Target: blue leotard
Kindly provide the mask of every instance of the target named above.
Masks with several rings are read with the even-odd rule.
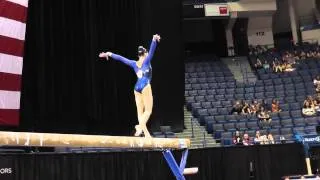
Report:
[[[155,51],[156,47],[156,41],[152,40],[150,47],[149,53],[147,57],[145,59],[141,67],[139,68],[134,60],[130,60],[126,58],[116,54],[112,53],[111,57],[114,59],[124,63],[125,64],[131,67],[135,72],[138,78],[138,79],[135,85],[134,90],[140,93],[141,93],[144,88],[145,87],[149,84],[150,84],[152,77],[152,70],[151,63],[150,63]]]

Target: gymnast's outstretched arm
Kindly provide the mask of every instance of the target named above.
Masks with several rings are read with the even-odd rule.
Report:
[[[113,59],[121,62],[131,67],[134,67],[135,61],[131,60],[128,59],[120,55],[112,53],[113,52],[107,52],[105,53],[103,52],[99,54],[99,57],[104,58],[106,58],[108,61],[109,57],[113,58]]]
[[[153,57],[157,44],[158,41],[159,43],[161,38],[160,35],[156,34],[157,35],[154,35],[152,40],[151,43],[149,50],[148,56],[145,61],[146,65],[148,63],[150,63],[150,62]]]

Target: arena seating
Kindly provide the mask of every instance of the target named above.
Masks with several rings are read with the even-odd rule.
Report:
[[[254,84],[249,84],[237,83],[227,66],[218,60],[191,62],[186,63],[185,72],[185,99],[187,108],[192,112],[193,116],[200,124],[205,126],[207,131],[212,134],[214,138],[220,140],[223,145],[230,145],[233,133],[237,129],[242,132],[247,132],[251,137],[255,137],[255,131],[259,129],[257,122],[258,120],[255,115],[232,115],[230,114],[234,100],[244,100],[249,103],[254,99],[259,101],[266,100],[267,104],[271,104],[271,100],[275,98],[279,100],[282,112],[278,113],[272,113],[272,122],[271,129],[261,129],[260,132],[264,135],[268,130],[273,134],[276,141],[280,142],[280,136],[283,136],[289,142],[293,142],[293,136],[295,133],[306,134],[312,134],[317,132],[315,126],[319,124],[319,117],[303,117],[301,112],[302,104],[306,96],[315,94],[315,90],[313,85],[312,80],[320,71],[320,62],[314,59],[302,60],[297,66],[297,70],[292,72],[277,74],[270,72],[262,71],[258,73],[259,80]]]

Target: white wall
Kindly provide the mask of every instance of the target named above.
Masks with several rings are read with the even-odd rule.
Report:
[[[311,15],[312,13],[312,9],[315,8],[315,0],[293,0],[294,5],[296,13],[297,13],[298,17]]]
[[[249,45],[273,45],[274,43],[272,27],[272,16],[267,16],[265,17],[251,17],[249,18],[247,35],[248,35],[248,41]]]
[[[303,31],[301,32],[302,40],[303,41],[307,41],[318,40],[319,43],[320,41],[320,29],[316,29],[316,30]]]

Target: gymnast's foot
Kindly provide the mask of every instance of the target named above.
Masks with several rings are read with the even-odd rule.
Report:
[[[139,125],[136,125],[135,127],[136,131],[134,135],[135,136],[137,137],[141,135],[143,132]]]

